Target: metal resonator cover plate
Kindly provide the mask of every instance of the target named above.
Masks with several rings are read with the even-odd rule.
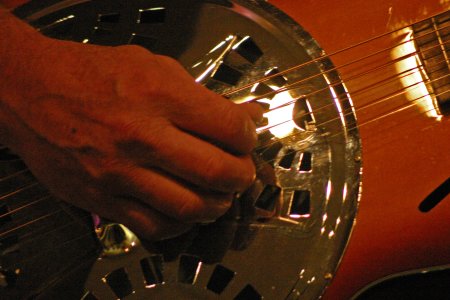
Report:
[[[238,0],[189,1],[185,0],[97,0],[41,1],[35,0],[15,12],[45,34],[55,38],[102,45],[137,44],[154,52],[175,57],[198,82],[238,103],[256,99],[267,109],[265,121],[259,128],[259,144],[253,156],[260,167],[258,178],[252,188],[238,198],[230,212],[213,224],[199,225],[191,233],[176,239],[127,248],[122,255],[101,257],[94,266],[86,284],[85,299],[246,299],[314,299],[319,297],[333,276],[348,240],[356,213],[360,184],[360,141],[351,99],[331,63],[313,39],[287,16],[264,1]],[[283,72],[298,64],[295,70]],[[267,75],[269,79],[261,81]]]

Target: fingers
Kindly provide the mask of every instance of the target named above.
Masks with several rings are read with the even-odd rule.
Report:
[[[231,206],[233,199],[233,194],[207,192],[183,183],[165,174],[141,168],[134,168],[121,177],[109,178],[104,182],[105,191],[95,196],[100,206],[92,210],[102,216],[124,224],[141,237],[151,240],[165,239],[177,236],[187,231],[196,223],[210,223],[226,213]]]
[[[235,104],[230,101],[211,92],[202,87],[197,86],[195,87],[203,93],[197,93],[197,97],[193,99],[186,99],[178,109],[172,121],[176,126],[220,145],[224,148],[234,153],[246,154],[253,150],[257,140],[255,123],[252,117],[258,118],[256,110],[247,109],[243,106]]]
[[[115,205],[114,209],[110,209],[105,217],[124,224],[135,233],[150,240],[158,240],[171,238],[187,232],[194,225],[190,224],[184,223],[169,217],[159,212],[136,199],[124,197],[119,197],[114,199]],[[105,214],[106,210],[101,213]]]
[[[174,127],[169,126],[159,130],[159,137],[155,140],[154,133],[140,129],[140,142],[130,142],[122,143],[119,147],[122,152],[122,156],[126,156],[136,164],[150,169],[156,167],[165,171],[194,185],[207,190],[229,193],[243,191],[249,187],[255,178],[255,167],[250,155],[240,156],[233,155],[210,143],[182,131]]]
[[[131,197],[151,207],[157,211],[173,219],[186,224],[201,222],[210,222],[215,220],[229,209],[233,198],[233,194],[208,192],[188,185],[165,174],[141,168],[135,168],[127,173],[124,178],[119,178],[115,184],[115,189],[110,191],[120,197]]]
[[[246,154],[254,149],[257,139],[255,122],[261,121],[263,112],[261,108],[255,104],[246,104],[238,105],[198,84],[194,80],[181,66],[179,63],[166,57],[159,57],[158,62],[164,64],[165,68],[175,72],[176,74],[172,74],[172,78],[176,78],[165,83],[167,89],[172,92],[171,96],[176,102],[171,120],[176,126],[220,145],[226,149],[234,153]],[[180,82],[183,88],[180,88]]]

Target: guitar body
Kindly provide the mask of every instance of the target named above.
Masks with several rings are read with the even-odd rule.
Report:
[[[406,110],[360,127],[363,152],[362,196],[353,233],[335,278],[325,294],[323,299],[347,299],[365,286],[380,279],[397,273],[418,269],[450,264],[450,195],[428,213],[421,212],[418,207],[424,199],[450,176],[450,117],[445,117],[439,121],[423,113],[418,106]],[[450,6],[446,1],[317,1],[273,0],[269,1],[286,12],[306,29],[329,54],[334,52],[448,10]],[[356,57],[395,45],[398,41],[393,34],[367,47],[359,47],[332,57],[333,63],[338,66],[342,65]],[[352,95],[360,124],[381,114],[377,107],[358,113],[358,108],[363,106],[369,101],[387,94],[386,87],[371,89],[371,95],[363,94]],[[351,94],[368,82],[345,81],[345,77],[350,77],[354,69],[341,68],[340,72]],[[399,103],[410,103],[405,95],[394,98]],[[380,63],[388,62],[393,58],[379,56]],[[360,65],[360,70],[370,69],[372,64]],[[381,110],[390,104],[381,104]],[[396,70],[390,70],[394,75]]]
[[[171,242],[134,251],[139,255],[101,260],[88,272],[98,253],[99,246],[93,233],[90,215],[57,203],[34,212],[47,215],[49,210],[66,212],[63,218],[46,225],[62,228],[67,220],[80,231],[69,238],[63,230],[40,248],[48,248],[54,243],[63,245],[59,248],[77,253],[60,271],[57,267],[65,254],[51,264],[51,279],[35,265],[33,252],[39,249],[39,243],[9,260],[10,251],[0,257],[2,266],[9,272],[23,268],[28,276],[18,276],[18,287],[30,289],[26,294],[16,290],[0,295],[12,298],[22,298],[35,294],[55,298],[71,282],[78,282],[73,295],[84,294],[82,286],[87,279],[88,299],[141,298],[164,299],[182,297],[208,299],[220,294],[210,286],[218,268],[231,277],[220,292],[222,299],[318,298],[326,284],[331,283],[323,295],[324,299],[348,299],[372,283],[395,274],[450,264],[450,200],[448,195],[426,213],[419,209],[426,197],[444,182],[444,191],[450,175],[450,118],[447,111],[436,113],[436,107],[424,105],[425,95],[414,95],[406,85],[412,71],[400,57],[409,54],[411,32],[400,28],[449,10],[449,1],[353,1],[273,0],[269,1],[303,27],[294,27],[286,15],[276,12],[263,1],[225,0],[196,1],[194,6],[182,1],[160,1],[151,10],[145,1],[61,1],[47,0],[43,6],[36,1],[16,9],[16,14],[50,36],[92,43],[115,45],[137,41],[153,51],[177,57],[202,84],[224,94],[230,92],[230,85],[242,86],[268,74],[274,75],[264,89],[281,88],[311,74],[320,78],[290,91],[293,101],[314,116],[302,129],[299,121],[295,126],[296,134],[289,140],[272,136],[269,140],[280,147],[267,160],[277,177],[274,200],[258,207],[262,192],[248,203],[241,199],[240,215],[229,214],[217,224],[199,228],[194,241],[200,241],[183,254],[175,253],[170,259],[160,248],[175,249],[184,243]],[[232,77],[238,72],[219,76],[208,73],[204,61],[214,60],[241,72],[244,79]],[[286,163],[289,153],[314,156],[306,170]],[[141,276],[144,264],[156,274],[157,280],[143,286],[127,281]],[[85,266],[51,294],[59,275],[79,265]],[[296,65],[308,64],[311,59],[315,62],[304,74],[287,73],[282,76],[275,73]],[[5,178],[27,169],[15,158],[4,163],[13,169],[0,175]],[[21,198],[22,204],[8,197],[8,208],[1,217],[36,200]],[[3,180],[2,198],[23,187],[23,183],[9,188]],[[54,252],[43,251],[38,264],[45,265]],[[123,281],[119,288],[107,280],[115,275]],[[256,153],[263,158],[271,153],[270,145]],[[216,57],[213,50],[224,46],[228,49]],[[124,14],[131,23],[121,27]],[[0,225],[12,227],[21,223],[20,218],[13,224]],[[29,173],[24,180],[29,183],[34,181]],[[76,242],[76,236],[84,236],[82,244]],[[145,27],[146,31],[138,31],[141,20]],[[209,37],[202,41],[196,36],[203,34]],[[160,23],[164,18],[175,27]],[[322,58],[331,60],[324,63],[314,61]],[[315,98],[314,94],[324,91],[325,95]],[[265,59],[275,52],[279,57]],[[335,112],[325,108],[336,105]],[[333,88],[344,93],[336,96]],[[187,34],[177,34],[180,27]]]

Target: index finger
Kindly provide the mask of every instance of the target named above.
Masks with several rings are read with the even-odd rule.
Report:
[[[205,139],[213,142],[232,152],[243,154],[251,152],[255,146],[257,138],[254,118],[258,118],[258,112],[253,108],[236,104],[212,92],[201,86],[195,85],[197,91],[189,98],[185,96],[175,118],[172,121],[175,125],[184,130],[188,131]]]

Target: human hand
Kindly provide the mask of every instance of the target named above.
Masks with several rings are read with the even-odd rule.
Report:
[[[0,88],[2,127],[2,141],[21,156],[35,175],[53,194],[70,203],[125,225],[148,240],[166,238],[185,232],[194,223],[214,220],[226,212],[231,204],[234,192],[245,190],[254,180],[255,168],[249,154],[256,142],[254,121],[262,116],[260,110],[253,105],[236,105],[196,84],[177,62],[167,57],[154,55],[142,48],[134,46],[108,47],[79,44],[40,37],[35,40],[34,52],[18,57],[6,67],[10,74]]]

